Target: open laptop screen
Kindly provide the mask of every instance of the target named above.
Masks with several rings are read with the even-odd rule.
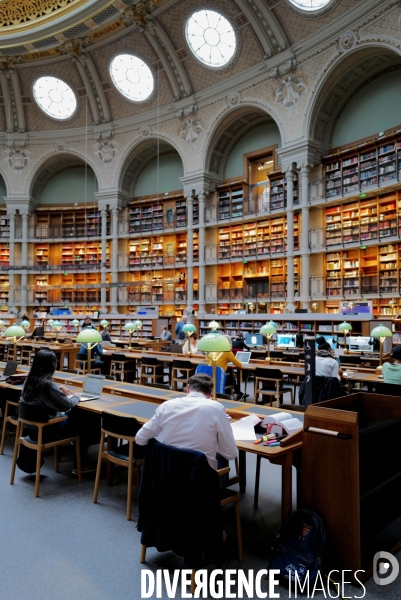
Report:
[[[83,391],[85,394],[96,395],[100,395],[102,391],[105,377],[100,375],[96,375],[88,374],[85,379],[83,387]]]
[[[240,362],[245,363],[249,363],[251,355],[251,352],[242,352],[242,351],[236,353],[236,357]]]

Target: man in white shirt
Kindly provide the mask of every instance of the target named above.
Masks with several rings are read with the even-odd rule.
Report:
[[[188,381],[188,392],[187,396],[169,400],[160,405],[151,420],[142,427],[136,435],[135,440],[137,445],[146,445],[149,440],[163,434],[163,440],[165,444],[181,448],[196,450],[205,454],[211,467],[217,468],[216,454],[220,455],[228,460],[235,459],[237,455],[237,449],[232,430],[226,415],[223,405],[211,399],[213,384],[211,377],[205,374],[199,374],[191,377]]]

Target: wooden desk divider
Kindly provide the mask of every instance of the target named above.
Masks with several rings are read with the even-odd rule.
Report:
[[[325,572],[331,569],[365,570],[357,576],[363,582],[373,573],[373,558],[376,552],[383,551],[394,552],[401,547],[401,405],[400,398],[364,393],[358,393],[308,406],[305,416],[302,455],[301,498],[300,505],[316,511],[322,518],[326,527],[328,556]],[[341,433],[341,437],[329,435],[327,431]],[[327,432],[313,432],[309,428],[318,428]]]

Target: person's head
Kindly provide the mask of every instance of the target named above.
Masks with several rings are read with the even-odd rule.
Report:
[[[334,353],[330,345],[326,342],[323,343],[318,346],[317,356],[324,357],[333,357],[334,359]]]
[[[167,332],[167,326],[163,326],[162,328],[162,332]]]
[[[37,388],[44,383],[52,381],[52,378],[55,371],[57,362],[55,353],[49,350],[42,349],[37,352],[33,360],[32,365],[24,386],[23,396],[25,401],[29,402],[32,396],[37,393]]]
[[[214,385],[212,379],[208,374],[196,374],[189,378],[187,383],[189,391],[195,391],[201,393],[207,397],[210,397],[212,393]]]
[[[198,338],[197,339],[197,335],[194,331],[192,334],[191,332],[190,339],[191,337],[191,342],[193,342],[197,340]]]
[[[391,351],[390,357],[394,359],[395,362],[401,362],[401,346],[394,346]]]
[[[324,337],[322,336],[318,336],[316,339],[316,343],[318,347],[319,349],[321,345],[327,343]]]
[[[211,314],[215,314],[215,307],[212,307],[211,310]]]
[[[185,315],[183,315],[182,320],[185,324],[188,320],[188,317]]]
[[[85,319],[85,323],[91,323],[91,318],[88,316],[86,316]]]

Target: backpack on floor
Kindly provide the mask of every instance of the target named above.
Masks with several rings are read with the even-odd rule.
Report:
[[[268,562],[268,569],[276,569],[280,571],[280,583],[286,587],[289,587],[289,580],[295,581],[295,571],[300,585],[302,586],[309,572],[309,584],[313,585],[321,566],[320,558],[326,537],[323,522],[317,514],[308,509],[301,509],[294,512],[283,524],[273,541]]]

